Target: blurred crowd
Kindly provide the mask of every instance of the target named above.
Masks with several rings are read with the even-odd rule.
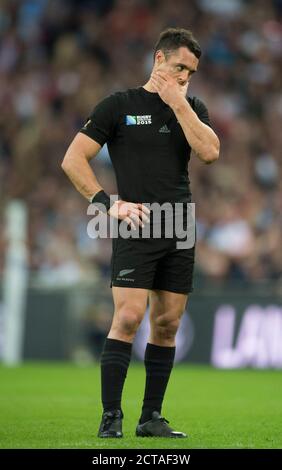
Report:
[[[198,245],[196,272],[199,279],[258,281],[266,279],[277,280],[282,279],[282,193],[281,170],[282,127],[281,62],[282,40],[282,0],[1,0],[0,5],[0,237],[0,269],[3,270],[5,249],[4,220],[5,208],[11,198],[26,201],[29,213],[28,247],[30,268],[33,278],[47,285],[70,285],[88,280],[109,280],[111,240],[89,239],[86,228],[91,217],[87,213],[88,203],[73,188],[60,166],[67,147],[97,102],[112,92],[143,85],[148,79],[152,65],[152,52],[159,33],[168,26],[180,26],[192,30],[203,50],[199,71],[189,87],[188,94],[198,96],[208,106],[212,124],[221,141],[220,161],[208,167],[192,156],[189,168],[193,199],[196,203]],[[92,164],[99,181],[107,193],[118,193],[106,145]]]

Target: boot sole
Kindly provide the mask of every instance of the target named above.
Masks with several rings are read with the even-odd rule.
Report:
[[[135,434],[136,434],[137,437],[141,437],[156,438],[169,438],[177,439],[186,438],[189,436],[185,435],[184,436],[178,435],[160,436],[156,435],[156,436],[148,434],[144,432],[140,429],[138,429]]]

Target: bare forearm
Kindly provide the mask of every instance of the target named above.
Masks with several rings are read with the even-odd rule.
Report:
[[[90,165],[88,161],[84,155],[77,154],[73,156],[71,152],[69,154],[67,153],[62,164],[62,168],[69,178],[75,187],[83,196],[89,200],[93,195],[102,189],[96,178]]]
[[[219,153],[219,139],[211,128],[203,123],[198,117],[189,104],[186,99],[179,100],[172,108],[190,146],[200,159],[206,163],[210,163],[218,159]]]

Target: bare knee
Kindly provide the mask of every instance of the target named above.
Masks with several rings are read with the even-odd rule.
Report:
[[[111,330],[108,337],[120,339],[120,340],[131,341],[134,337],[141,322],[143,318],[145,312],[140,308],[127,306],[123,306],[118,310],[116,310],[113,321],[112,325]]]
[[[141,322],[142,318],[142,316],[140,312],[132,310],[126,310],[126,309],[119,312],[119,326],[121,330],[127,334],[135,334]]]
[[[162,315],[151,321],[152,333],[152,338],[155,342],[162,343],[169,343],[174,342],[176,334],[177,333],[180,321],[180,318],[175,318],[175,316],[168,313]]]

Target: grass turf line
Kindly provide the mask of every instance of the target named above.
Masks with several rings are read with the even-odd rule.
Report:
[[[0,448],[49,448],[58,449],[65,448],[112,449],[119,448],[140,449],[239,448],[282,448],[282,375],[280,371],[250,370],[224,371],[200,366],[179,365],[174,368],[168,388],[163,408],[163,415],[167,418],[174,429],[186,432],[189,437],[184,439],[135,438],[135,429],[142,403],[145,375],[143,364],[131,364],[129,370],[124,390],[123,409],[125,415],[123,429],[124,439],[97,439],[97,432],[101,417],[100,390],[100,371],[98,365],[83,367],[59,363],[27,363],[20,367],[12,368],[0,366]]]

